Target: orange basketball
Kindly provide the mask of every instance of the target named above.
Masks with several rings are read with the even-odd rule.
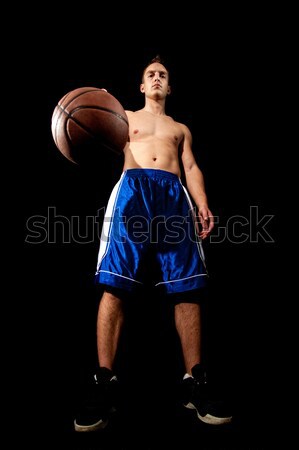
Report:
[[[128,119],[124,109],[118,100],[114,96],[102,89],[91,87],[82,87],[74,90],[66,94],[58,103],[54,110],[52,117],[51,126],[52,136],[57,147],[66,158],[75,163],[86,161],[94,154],[104,149],[120,154],[125,146],[128,139],[129,130]]]

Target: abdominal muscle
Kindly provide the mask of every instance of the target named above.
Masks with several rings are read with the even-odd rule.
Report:
[[[179,176],[180,178],[180,167],[178,157],[178,151],[177,146],[172,143],[166,143],[165,141],[152,137],[153,138],[128,143],[124,151],[125,158],[123,170],[135,168],[144,168],[159,169],[171,172]]]

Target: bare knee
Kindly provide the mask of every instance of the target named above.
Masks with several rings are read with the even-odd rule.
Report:
[[[192,316],[195,314],[199,314],[200,312],[200,305],[196,303],[179,303],[175,305],[175,313],[179,315],[188,315]]]
[[[103,309],[111,311],[117,311],[121,312],[123,308],[122,301],[122,300],[116,293],[105,290],[102,296],[100,303],[100,309]]]
[[[104,298],[108,301],[120,301],[120,297],[112,292],[108,291],[104,291],[102,299],[103,298]]]

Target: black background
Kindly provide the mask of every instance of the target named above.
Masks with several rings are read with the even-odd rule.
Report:
[[[21,338],[16,357],[25,391],[22,411],[31,445],[40,446],[46,440],[65,439],[64,448],[131,448],[157,448],[160,442],[182,443],[182,448],[200,441],[203,448],[266,449],[272,430],[273,403],[271,385],[273,377],[274,351],[278,344],[273,321],[273,297],[277,287],[279,264],[278,206],[280,202],[276,179],[278,165],[275,154],[277,128],[275,122],[278,94],[273,95],[279,47],[279,30],[274,32],[266,14],[238,13],[238,20],[230,15],[200,15],[190,23],[191,10],[169,31],[162,26],[165,19],[150,16],[160,5],[151,5],[148,23],[127,20],[119,26],[101,14],[96,28],[86,20],[91,14],[83,14],[71,23],[56,19],[47,34],[40,24],[24,48],[28,78],[22,99],[25,106],[19,192],[23,209],[23,260],[21,264],[23,278],[20,297]],[[95,327],[97,296],[93,283],[98,247],[97,237],[85,243],[64,243],[60,226],[53,242],[29,243],[27,222],[33,215],[47,217],[49,208],[55,208],[55,214],[70,218],[78,215],[80,223],[106,205],[109,194],[121,171],[121,158],[104,153],[100,165],[90,168],[76,167],[62,156],[53,143],[50,126],[52,113],[59,99],[72,89],[85,86],[104,87],[121,102],[125,109],[135,110],[143,107],[143,95],[139,92],[140,76],[144,65],[159,52],[170,68],[172,94],[168,99],[166,113],[189,127],[193,136],[193,150],[205,177],[210,207],[219,222],[214,234],[238,216],[251,221],[250,211],[257,208],[259,216],[274,215],[266,229],[273,239],[271,244],[261,238],[252,243],[249,226],[236,228],[236,234],[246,233],[247,240],[237,243],[227,238],[219,244],[212,238],[204,244],[211,281],[207,317],[207,351],[211,366],[227,384],[236,409],[236,423],[226,431],[211,430],[197,424],[188,428],[186,417],[178,415],[175,420],[167,401],[171,396],[166,389],[165,401],[159,398],[163,392],[158,378],[181,376],[180,352],[168,310],[160,306],[154,293],[148,292],[135,305],[127,326],[119,365],[125,376],[137,377],[138,395],[132,390],[130,414],[126,419],[126,425],[95,438],[75,436],[72,427],[78,383],[95,362]],[[43,43],[42,51],[37,48],[39,39]]]

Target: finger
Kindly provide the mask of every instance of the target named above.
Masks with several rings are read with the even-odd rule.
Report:
[[[209,232],[211,232],[214,227],[215,223],[214,221],[214,217],[212,216],[210,216],[209,219],[209,225],[208,229],[209,227]]]

